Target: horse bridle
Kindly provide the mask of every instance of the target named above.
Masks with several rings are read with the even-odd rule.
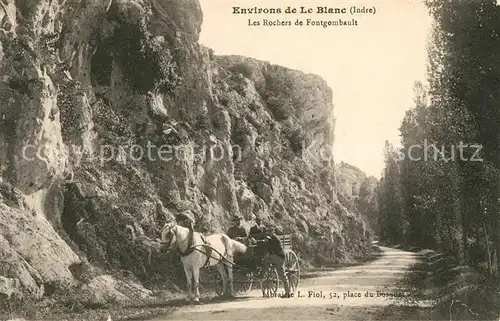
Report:
[[[167,244],[167,248],[170,249],[172,245],[172,243],[171,245],[173,239],[174,239],[175,234],[172,230],[172,228],[171,227],[167,234],[169,236],[168,241],[163,241],[160,243]]]
[[[200,251],[192,246],[193,238],[193,232],[191,232],[189,236],[188,245],[188,247],[185,252],[180,252],[180,255],[183,256],[189,255],[191,253],[195,250],[196,250]],[[170,229],[167,233],[169,237],[168,240],[169,241],[163,241],[160,243],[164,244],[168,244],[167,245],[168,250],[172,250],[172,242],[176,233],[175,234],[171,227]]]

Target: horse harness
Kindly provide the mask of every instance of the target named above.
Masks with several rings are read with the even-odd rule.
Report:
[[[180,256],[183,257],[190,255],[195,250],[207,256],[207,259],[203,266],[204,267],[208,266],[209,262],[212,257],[212,248],[204,235],[200,233],[198,233],[200,236],[203,242],[202,246],[206,249],[206,253],[197,248],[193,245],[194,241],[194,231],[191,229],[189,229],[189,234],[188,238],[189,238],[187,249],[184,251],[180,251],[182,250],[178,249]]]

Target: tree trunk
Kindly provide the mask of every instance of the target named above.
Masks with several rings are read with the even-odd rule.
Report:
[[[466,266],[467,265],[470,263],[469,253],[468,244],[467,238],[468,239],[467,231],[467,227],[464,222],[464,220],[463,219],[462,228],[462,234],[463,252],[463,262]]]
[[[446,219],[446,223],[448,232],[448,236],[450,243],[451,251],[456,258],[458,253],[457,253],[453,236],[453,232],[451,224],[453,223],[449,222],[449,219]]]
[[[488,235],[485,222],[483,219],[483,229],[484,233],[485,243],[487,254],[487,259],[489,276],[491,277],[493,276],[492,263],[491,253],[488,239]]]
[[[500,155],[498,154],[499,150],[496,148],[496,153],[493,157],[494,161],[493,161],[495,172],[494,170],[495,176],[494,185],[492,189],[493,191],[491,196],[491,205],[490,218],[492,219],[493,237],[494,248],[496,253],[496,267],[497,275],[500,276],[500,238],[499,209],[500,187],[500,179],[499,175],[500,165]]]
[[[495,268],[493,264],[493,263],[495,259],[495,249],[490,249],[491,260],[492,264],[492,274],[493,276],[496,272],[495,273]]]
[[[494,248],[496,253],[496,268],[497,274],[499,277],[500,265],[500,233],[499,229],[500,227],[499,223],[498,206],[498,194],[499,186],[498,181],[496,185],[497,185],[491,198],[491,209],[490,214],[492,219],[493,235]]]

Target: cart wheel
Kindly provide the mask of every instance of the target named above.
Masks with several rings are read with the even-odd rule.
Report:
[[[263,272],[263,276],[261,281],[262,283],[262,292],[264,297],[276,297],[277,295],[278,290],[279,286],[279,277],[277,272],[275,268],[274,268],[268,267],[270,268],[266,268]]]
[[[241,281],[240,292],[247,292],[251,290],[253,284],[252,279],[253,281],[253,274],[252,272],[248,272],[244,274],[244,279]]]
[[[288,278],[291,288],[292,291],[296,291],[298,287],[300,279],[300,267],[298,258],[294,251],[288,250],[289,251],[285,251],[285,271],[287,274]]]
[[[221,276],[219,272],[215,272],[214,277],[214,289],[217,295],[220,297],[223,295],[223,281]]]

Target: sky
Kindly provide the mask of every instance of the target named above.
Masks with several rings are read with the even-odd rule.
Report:
[[[213,49],[216,54],[232,54],[246,56],[321,76],[332,89],[334,110],[336,120],[335,131],[334,156],[336,162],[344,161],[361,169],[367,174],[379,178],[384,166],[382,151],[386,140],[396,145],[400,142],[399,127],[406,110],[413,107],[413,81],[426,81],[426,44],[431,22],[427,9],[421,0],[352,1],[342,0],[200,0],[203,13],[203,20],[200,43]],[[303,15],[269,14],[251,15],[233,14],[232,6],[271,8],[302,7],[346,7],[348,12],[352,6],[375,8],[375,14],[350,15],[320,14]],[[248,20],[277,19],[294,21],[298,18],[317,20],[357,20],[357,26],[332,26],[325,28],[318,26],[289,27],[285,26],[248,26]]]

